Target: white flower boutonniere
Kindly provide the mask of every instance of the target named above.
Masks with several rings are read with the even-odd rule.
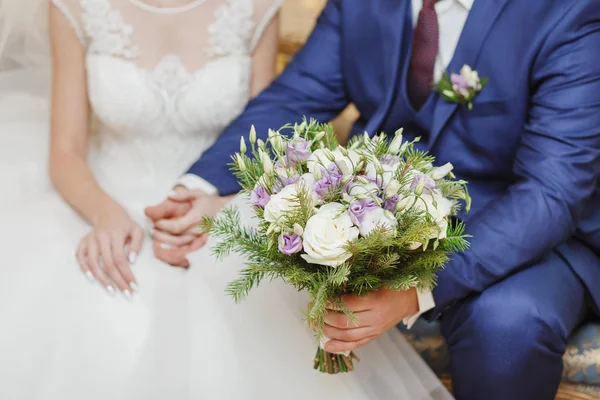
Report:
[[[446,71],[440,80],[434,86],[435,91],[439,93],[444,100],[461,104],[467,104],[468,109],[471,110],[473,106],[473,102],[475,98],[487,83],[488,79],[484,77],[480,79],[478,72],[474,70],[469,66],[465,64],[461,69],[460,74],[452,73],[449,75]]]

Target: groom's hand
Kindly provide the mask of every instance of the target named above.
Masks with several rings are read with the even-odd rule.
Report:
[[[395,326],[405,318],[416,314],[419,310],[417,294],[416,289],[412,288],[407,291],[394,291],[383,288],[364,297],[352,296],[341,297],[344,305],[354,312],[357,318],[356,325],[346,316],[331,306],[325,320],[324,334],[332,340],[328,341],[325,346],[325,351],[333,353],[351,351],[368,343]]]
[[[186,258],[187,254],[200,248],[207,242],[207,236],[200,231],[199,225],[203,217],[216,215],[225,205],[230,198],[208,195],[198,190],[189,190],[183,187],[179,186],[169,198],[159,205],[146,209],[146,215],[154,221],[154,229],[152,234],[154,242],[153,246],[155,254],[158,258],[174,266],[188,267],[189,263]]]

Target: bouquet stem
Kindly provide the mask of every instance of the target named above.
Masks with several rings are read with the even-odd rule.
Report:
[[[352,352],[347,356],[343,354],[337,354],[329,353],[320,348],[319,348],[315,357],[314,364],[314,369],[315,369],[323,373],[331,374],[346,373],[354,370],[353,360],[355,359],[359,361],[358,357]]]

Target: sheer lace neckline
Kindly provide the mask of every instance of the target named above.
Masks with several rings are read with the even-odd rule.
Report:
[[[179,6],[167,7],[163,7],[151,5],[142,0],[128,0],[134,5],[149,12],[158,13],[171,14],[180,13],[184,12],[189,11],[206,2],[206,0],[193,0],[185,4]]]

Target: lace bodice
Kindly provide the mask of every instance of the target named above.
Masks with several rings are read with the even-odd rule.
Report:
[[[191,0],[179,6],[162,8],[151,5],[143,0],[51,0],[70,23],[85,49],[89,100],[99,125],[95,134],[95,144],[102,148],[101,156],[118,159],[121,169],[127,169],[123,162],[131,164],[142,163],[155,172],[168,171],[180,173],[213,142],[225,126],[241,112],[248,100],[251,68],[251,55],[264,29],[279,7],[282,0]],[[119,159],[127,153],[128,162]]]

